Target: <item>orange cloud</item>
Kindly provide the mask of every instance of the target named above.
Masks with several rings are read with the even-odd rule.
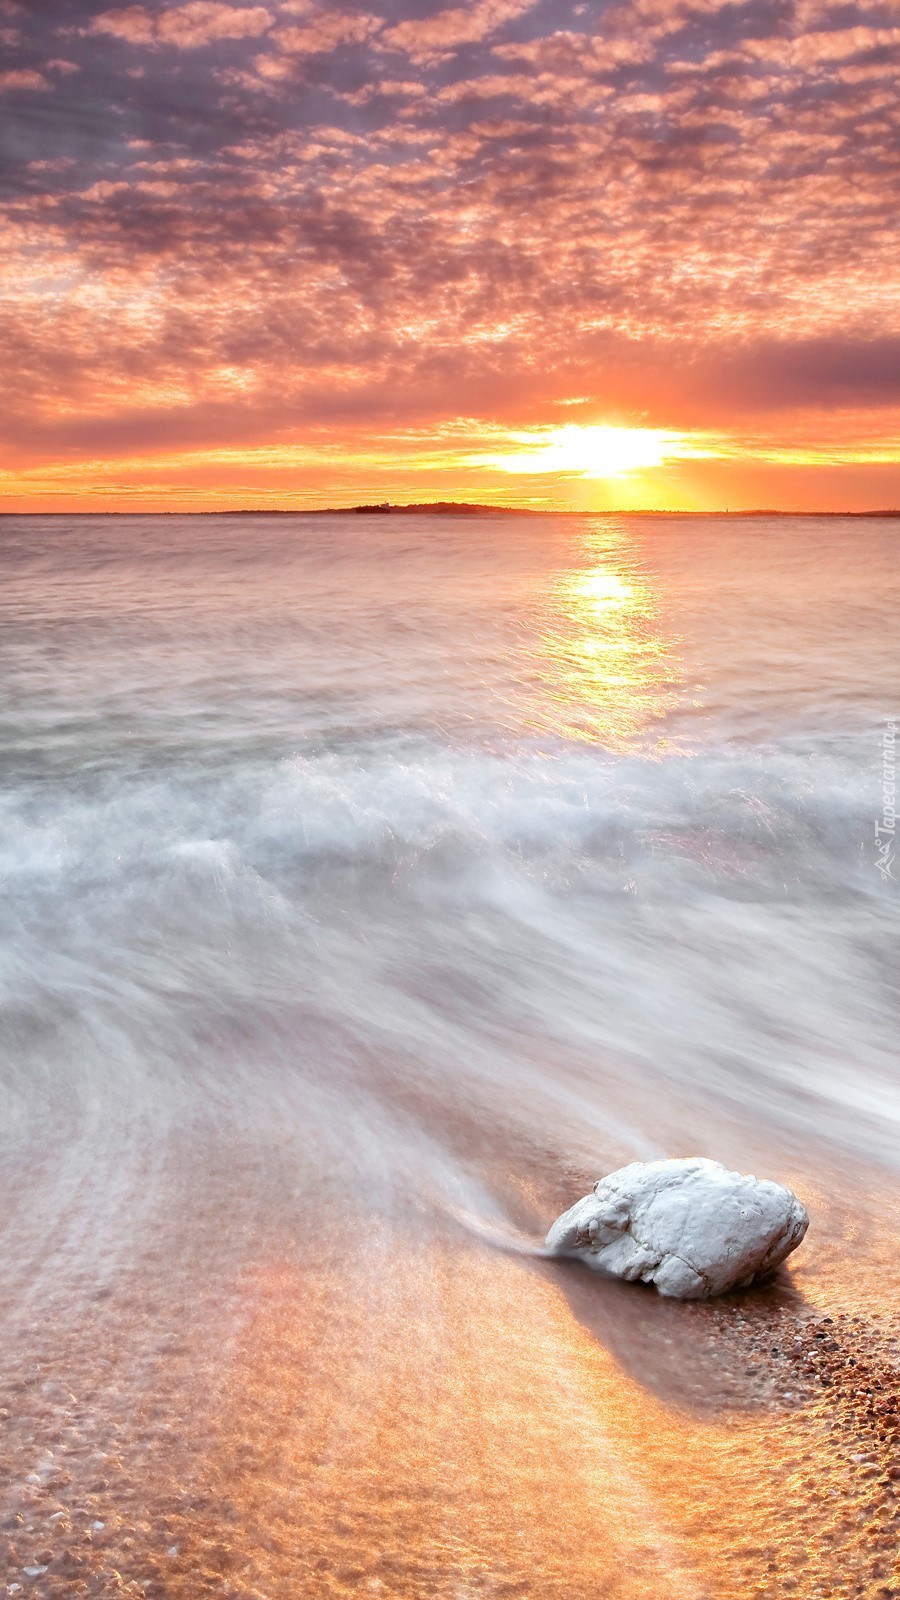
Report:
[[[380,0],[375,10],[297,0],[267,6],[145,3],[95,14],[88,0],[72,0],[65,27],[18,20],[4,98],[14,160],[5,208],[0,327],[6,387],[0,446],[7,468],[62,485],[120,483],[116,462],[131,462],[148,495],[191,482],[191,494],[218,494],[212,474],[260,494],[328,493],[326,457],[343,485],[377,483],[393,499],[403,481],[556,502],[607,491],[561,469],[514,474],[482,464],[516,437],[577,425],[717,442],[714,454],[674,453],[628,483],[656,504],[808,493],[900,499],[891,437],[900,413],[900,326],[896,201],[897,31],[886,7],[641,0],[608,8],[582,0],[494,0],[457,8],[421,0]],[[226,451],[256,463],[248,484]]]

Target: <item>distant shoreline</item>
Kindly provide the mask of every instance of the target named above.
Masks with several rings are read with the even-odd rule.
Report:
[[[245,506],[183,510],[110,510],[105,508],[59,511],[13,511],[0,508],[0,517],[149,516],[260,516],[277,517],[358,515],[367,516],[422,515],[456,517],[613,517],[682,519],[757,518],[797,518],[801,517],[871,519],[900,518],[900,507],[871,510],[783,510],[772,508],[693,510],[626,508],[591,510],[572,508],[533,508],[517,506],[500,506],[461,502],[415,502],[406,504],[352,505],[340,507],[280,508]]]

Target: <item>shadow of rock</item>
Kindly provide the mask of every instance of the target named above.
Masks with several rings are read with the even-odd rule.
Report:
[[[784,1356],[808,1312],[805,1299],[784,1269],[758,1285],[704,1301],[678,1301],[660,1296],[652,1285],[624,1282],[595,1272],[574,1260],[535,1261],[535,1268],[562,1292],[579,1324],[608,1351],[625,1373],[663,1403],[706,1416],[794,1406],[804,1398]]]

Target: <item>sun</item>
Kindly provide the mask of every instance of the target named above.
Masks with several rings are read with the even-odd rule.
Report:
[[[566,474],[591,479],[612,479],[625,477],[634,472],[661,466],[671,460],[709,454],[687,435],[664,429],[623,427],[609,424],[587,425],[570,424],[562,427],[539,429],[511,435],[510,441],[514,448],[489,458],[489,464],[511,473]]]

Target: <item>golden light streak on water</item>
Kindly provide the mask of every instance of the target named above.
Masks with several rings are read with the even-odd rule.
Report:
[[[557,582],[548,610],[547,627],[542,639],[547,664],[540,674],[541,693],[555,720],[555,730],[564,736],[619,747],[642,735],[678,703],[680,668],[675,651],[676,641],[660,623],[658,601],[651,580],[637,561],[634,540],[614,526],[587,532],[584,542],[585,565],[573,568]]]

